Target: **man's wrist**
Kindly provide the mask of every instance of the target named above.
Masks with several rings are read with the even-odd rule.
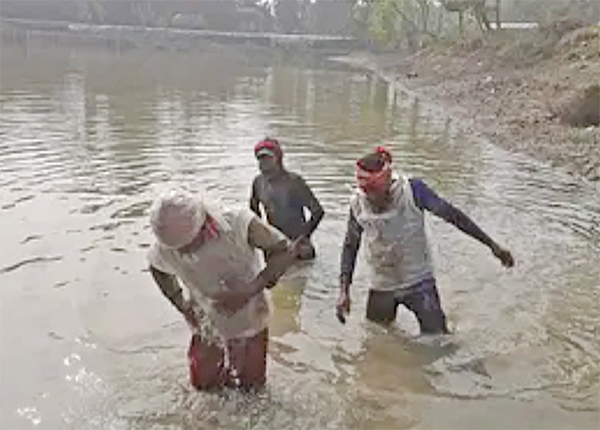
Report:
[[[192,310],[192,305],[190,300],[186,300],[182,298],[181,297],[181,301],[179,307],[180,310],[184,315],[190,313]]]
[[[278,279],[284,272],[280,266],[274,263],[273,259],[267,264],[267,265],[257,276],[252,283],[254,284],[251,290],[253,295],[257,294],[266,288],[272,288],[276,284]]]
[[[301,237],[310,238],[311,235],[313,230],[310,224],[305,224],[301,231],[301,234],[297,237],[299,238]]]
[[[343,293],[348,293],[350,288],[351,283],[351,279],[348,275],[342,274],[340,277],[340,291]]]
[[[253,296],[259,293],[266,288],[268,288],[269,283],[270,285],[269,277],[264,275],[266,274],[261,272],[250,284],[249,293],[250,296]]]
[[[497,254],[500,249],[501,249],[499,245],[496,243],[492,241],[491,242],[489,245],[489,247],[493,254]]]

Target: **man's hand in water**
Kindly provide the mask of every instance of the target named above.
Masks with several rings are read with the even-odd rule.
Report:
[[[492,247],[492,251],[495,256],[500,260],[503,266],[508,267],[513,267],[514,265],[514,259],[512,255],[508,250],[504,249],[497,245],[496,245]]]

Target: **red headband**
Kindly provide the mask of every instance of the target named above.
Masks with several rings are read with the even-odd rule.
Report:
[[[276,159],[280,161],[282,160],[283,154],[282,150],[279,144],[276,140],[269,139],[265,139],[257,144],[254,149],[255,155],[262,149],[268,149],[272,151]]]
[[[375,152],[382,155],[383,158],[386,163],[392,163],[392,158],[391,154],[386,148],[382,146],[378,146],[377,148],[376,146]]]
[[[359,160],[357,163],[356,175],[358,186],[361,189],[366,193],[383,190],[389,186],[392,174],[391,164],[392,160],[391,154],[383,147],[380,146],[376,148],[375,152],[382,155],[381,156],[383,163],[382,167],[377,171],[371,171],[365,170]]]

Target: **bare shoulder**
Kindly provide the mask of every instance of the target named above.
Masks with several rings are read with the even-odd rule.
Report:
[[[254,177],[252,185],[254,189],[263,183],[265,179],[263,173],[259,174]]]
[[[288,170],[288,178],[291,183],[298,187],[308,187],[308,186],[304,178],[299,174],[294,172],[289,172]]]
[[[287,170],[286,171],[286,172],[288,179],[295,181],[302,181],[304,180],[300,174]]]

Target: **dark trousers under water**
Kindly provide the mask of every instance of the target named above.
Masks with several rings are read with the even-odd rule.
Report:
[[[412,286],[405,288],[387,291],[382,291],[370,290],[367,305],[367,318],[372,321],[379,323],[386,324],[393,322],[396,318],[397,308],[399,304],[403,305],[415,314],[420,325],[421,333],[425,334],[448,333],[446,322],[446,318],[441,306],[439,297],[434,279],[428,279]]]

